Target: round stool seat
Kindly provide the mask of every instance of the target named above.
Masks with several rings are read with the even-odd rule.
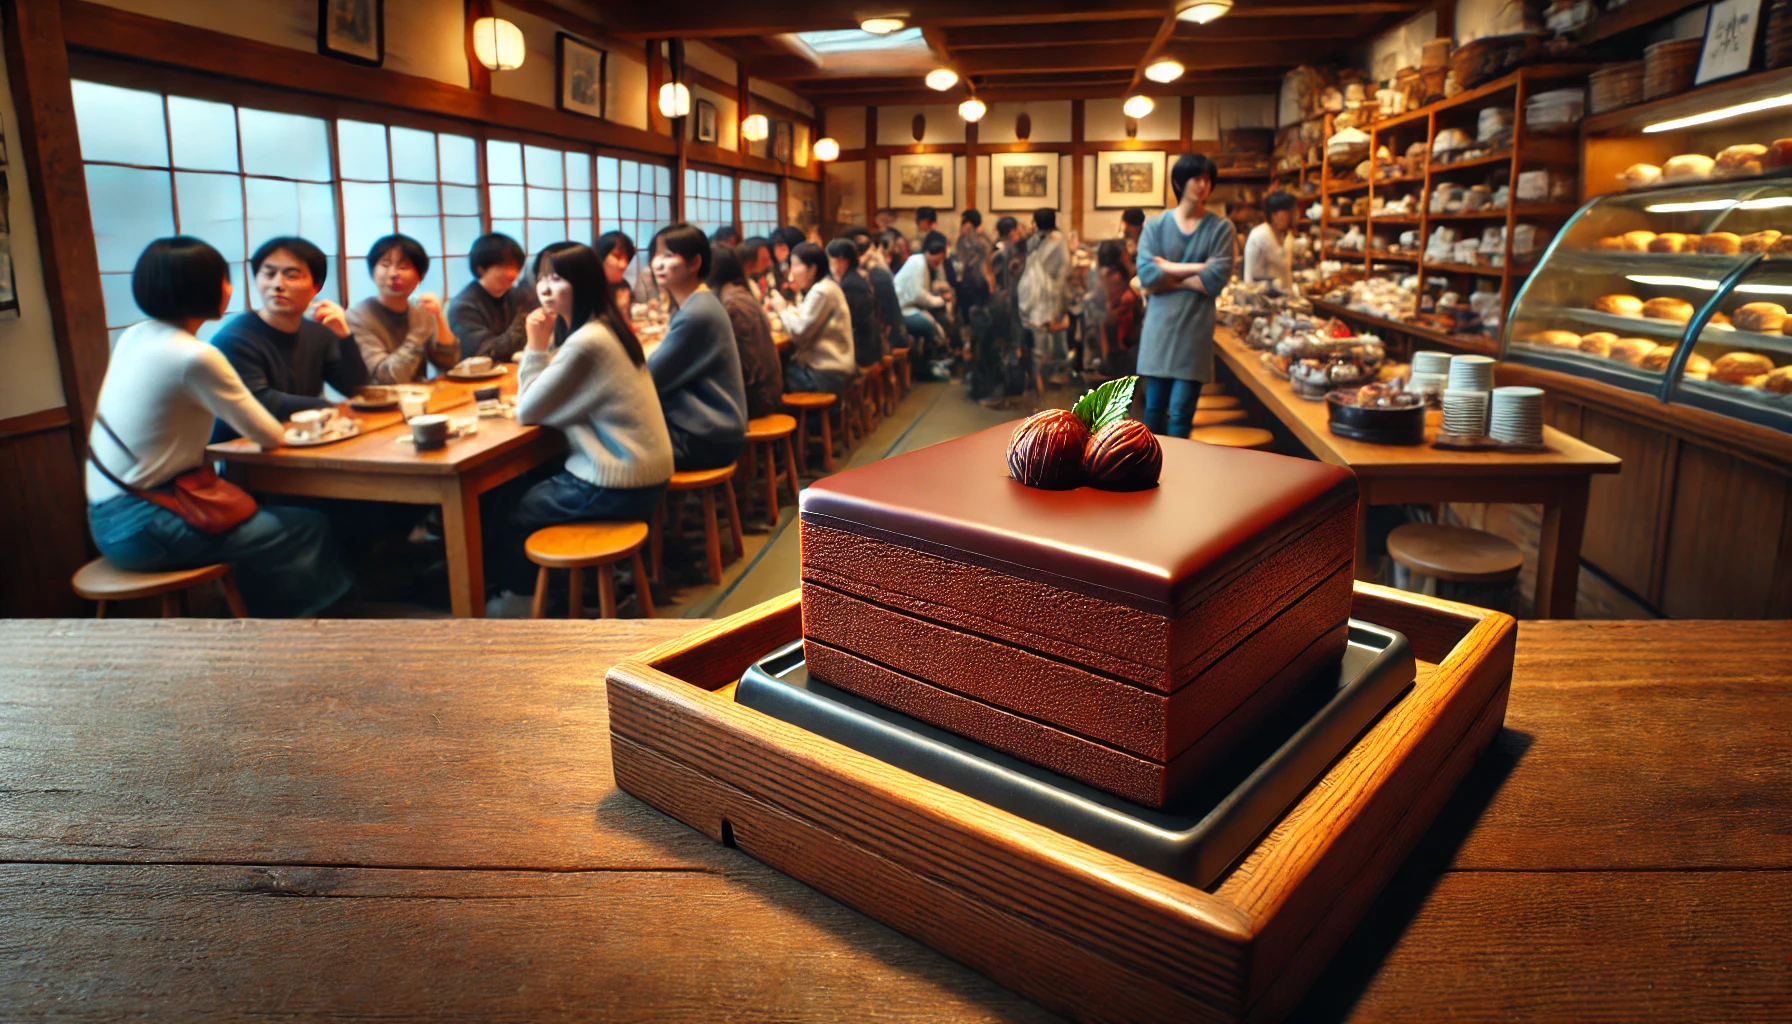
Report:
[[[891,366],[895,361],[895,355],[887,353],[880,358],[880,365],[886,368]]]
[[[230,565],[222,563],[190,569],[159,572],[135,572],[119,568],[102,557],[85,564],[73,576],[72,585],[77,594],[86,599],[98,601],[116,601],[150,597],[178,592],[222,578],[230,572]]]
[[[1197,408],[1191,420],[1194,427],[1206,427],[1245,422],[1249,417],[1248,412],[1242,408],[1220,409]]]
[[[1222,410],[1242,408],[1243,404],[1241,398],[1225,395],[1203,395],[1197,399],[1197,410]]]
[[[778,440],[794,432],[797,426],[794,417],[784,414],[772,414],[759,418],[750,420],[745,438],[747,443],[766,442]]]
[[[1204,396],[1225,395],[1227,392],[1227,386],[1222,382],[1209,382],[1202,385],[1201,394]]]
[[[526,541],[525,550],[530,560],[540,566],[556,568],[577,568],[609,564],[628,557],[637,551],[648,538],[649,528],[645,522],[591,522],[556,525],[534,531]]]
[[[1386,541],[1390,557],[1413,572],[1444,581],[1473,583],[1506,582],[1516,578],[1523,561],[1522,553],[1517,545],[1506,539],[1487,532],[1456,526],[1409,522],[1393,530]]]
[[[784,394],[782,401],[786,407],[807,411],[826,408],[835,404],[838,400],[837,396],[829,393],[803,392],[791,392]]]
[[[673,492],[695,490],[718,486],[734,477],[737,471],[737,464],[732,462],[725,466],[712,469],[675,472],[668,483],[668,490]]]
[[[1267,450],[1273,445],[1274,437],[1268,430],[1255,427],[1231,425],[1197,427],[1191,431],[1190,439],[1220,446],[1258,450]]]

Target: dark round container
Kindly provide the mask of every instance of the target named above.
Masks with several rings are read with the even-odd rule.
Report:
[[[1362,407],[1347,399],[1344,392],[1332,392],[1326,399],[1329,429],[1336,435],[1370,443],[1393,445],[1415,445],[1424,443],[1426,405],[1422,402],[1409,407],[1397,408]]]

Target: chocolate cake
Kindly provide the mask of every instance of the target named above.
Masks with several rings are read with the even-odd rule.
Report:
[[[826,478],[802,492],[801,515],[805,655],[814,678],[1142,804],[1163,808],[1317,670],[1342,656],[1351,596],[1357,489],[1349,471],[1322,463],[1165,438],[1160,484],[1137,492],[1032,489],[1009,477],[1005,455],[1012,423]]]

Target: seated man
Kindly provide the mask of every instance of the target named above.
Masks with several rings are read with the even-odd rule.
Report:
[[[539,304],[533,287],[518,282],[525,259],[525,252],[515,240],[504,234],[492,233],[476,238],[467,257],[474,279],[449,303],[447,320],[452,334],[460,342],[461,357],[487,356],[497,363],[509,361],[526,343],[524,320]]]
[[[349,309],[346,316],[372,380],[382,384],[410,383],[426,378],[425,361],[445,371],[461,359],[460,348],[446,319],[438,297],[431,292],[413,296],[429,266],[429,258],[420,242],[405,235],[388,235],[376,241],[367,255],[368,268],[378,290],[377,296],[363,300]]]
[[[277,237],[262,244],[250,258],[255,285],[263,304],[253,312],[239,314],[224,325],[212,339],[249,390],[275,418],[284,421],[300,410],[324,408],[334,404],[322,394],[326,383],[347,397],[369,383],[369,374],[342,308],[333,301],[317,298],[327,276],[327,258],[315,245],[300,237]],[[213,441],[236,438],[235,430],[220,419],[214,429]]]
[[[895,276],[895,284],[908,332],[919,341],[940,338],[941,330],[932,313],[946,306],[946,300],[931,288],[932,273],[943,264],[946,258],[946,242],[942,234],[927,237],[922,251],[909,256]]]

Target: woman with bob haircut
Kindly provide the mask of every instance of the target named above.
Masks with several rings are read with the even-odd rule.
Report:
[[[744,445],[748,407],[738,346],[729,317],[718,296],[704,283],[713,263],[711,241],[699,228],[681,222],[659,230],[650,246],[652,272],[658,285],[675,305],[664,338],[648,359],[673,446],[678,471],[722,468],[737,460]]]
[[[214,248],[196,237],[179,236],[154,240],[139,257],[132,274],[132,295],[138,306],[152,317],[124,331],[113,347],[90,430],[86,479],[89,526],[99,551],[119,569],[155,573],[229,562],[248,611],[258,617],[310,617],[335,604],[353,583],[335,551],[326,515],[310,509],[263,505],[248,519],[218,534],[204,532],[145,494],[172,495],[175,478],[204,466],[215,417],[263,448],[277,447],[286,439],[282,425],[249,391],[222,352],[195,336],[202,323],[222,317],[233,295],[228,264]]]
[[[829,276],[829,259],[821,247],[805,241],[791,249],[790,281],[802,294],[801,305],[793,308],[777,293],[767,297],[772,311],[780,318],[796,347],[784,375],[786,391],[828,392],[840,396],[857,368],[854,359],[853,324],[847,298],[840,285]]]

